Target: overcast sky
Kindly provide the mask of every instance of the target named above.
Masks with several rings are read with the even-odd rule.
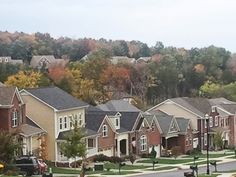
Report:
[[[42,32],[50,33],[53,37],[66,36],[74,38],[80,38],[89,37],[97,39],[101,38],[112,39],[139,40],[146,43],[150,46],[155,44],[156,41],[161,41],[167,46],[184,47],[188,49],[194,47],[203,47],[213,45],[223,47],[232,52],[236,52],[236,0],[0,0],[0,30],[12,32],[17,31],[22,31],[27,33]]]

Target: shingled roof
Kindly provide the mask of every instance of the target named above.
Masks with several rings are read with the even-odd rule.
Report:
[[[122,100],[111,100],[109,101],[105,104],[98,105],[97,108],[98,108],[104,111],[110,111],[125,112],[141,112],[141,110],[140,110],[126,101]]]
[[[16,87],[9,87],[5,86],[7,87],[0,87],[0,106],[4,106],[8,105],[8,106],[12,104],[12,102],[14,95],[16,91]]]
[[[159,124],[162,132],[163,132],[164,135],[167,135],[169,131],[171,124],[174,118],[173,116],[169,116],[165,115],[167,116],[155,116],[155,117]]]
[[[180,98],[175,98],[169,99],[172,101],[182,106],[198,115],[202,117],[203,117],[211,111],[211,105],[208,99],[206,98],[194,98],[182,97],[178,97]]]
[[[74,108],[83,107],[87,107],[88,105],[88,104],[74,97],[61,89],[57,87],[44,87],[46,88],[42,88],[24,89],[28,92],[42,101],[46,103],[52,107],[58,110],[70,109]]]
[[[187,133],[188,125],[189,127],[190,120],[185,118],[180,117],[176,117],[176,120],[180,130],[180,133],[185,133],[183,134]]]

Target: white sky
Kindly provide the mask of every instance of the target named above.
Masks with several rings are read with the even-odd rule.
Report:
[[[42,32],[49,32],[53,37],[66,36],[74,38],[80,38],[89,37],[97,39],[102,38],[110,39],[139,40],[146,43],[150,46],[155,44],[156,41],[162,41],[166,47],[170,45],[177,47],[184,47],[188,49],[194,47],[203,47],[213,45],[223,47],[232,52],[236,52],[236,0],[0,0],[0,30],[12,32],[17,31],[22,31],[27,33]]]

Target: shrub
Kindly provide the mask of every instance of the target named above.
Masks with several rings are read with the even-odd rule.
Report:
[[[108,162],[104,164],[104,168],[108,171],[111,171],[109,170],[113,168],[114,169],[115,168],[115,164],[110,162]]]
[[[111,158],[103,154],[98,154],[100,155],[95,155],[93,159],[93,162],[98,162],[111,161]]]
[[[155,150],[153,145],[152,147],[151,154],[152,158],[156,158],[156,156],[157,152]]]

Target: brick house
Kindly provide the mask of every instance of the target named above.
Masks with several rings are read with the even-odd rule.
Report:
[[[21,155],[31,154],[40,155],[38,154],[41,144],[40,139],[45,135],[45,131],[42,129],[37,125],[29,118],[25,115],[26,110],[26,106],[21,97],[17,88],[15,87],[11,87],[3,86],[1,87],[0,88],[0,120],[1,122],[0,127],[0,131],[2,130],[10,132],[17,131],[19,132],[20,136],[21,137],[17,140],[23,144],[22,150],[23,151],[18,154]]]

